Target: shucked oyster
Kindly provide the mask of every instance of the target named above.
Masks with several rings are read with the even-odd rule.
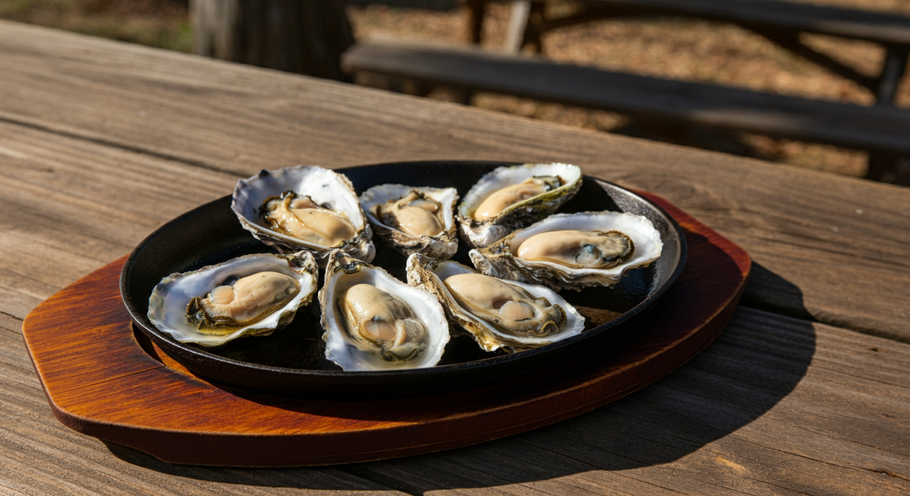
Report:
[[[356,228],[343,212],[338,212],[317,204],[310,196],[302,196],[288,190],[281,195],[268,198],[260,207],[260,214],[269,226],[277,232],[318,245],[332,247],[337,247],[356,234]]]
[[[356,371],[432,367],[440,360],[449,337],[448,326],[443,309],[432,295],[402,283],[382,269],[346,256],[339,249],[329,256],[325,274],[325,283],[319,294],[326,347],[325,357],[347,371]]]
[[[232,208],[244,229],[249,231],[258,239],[282,252],[291,252],[304,249],[312,252],[321,266],[330,250],[341,249],[353,257],[370,262],[375,254],[375,249],[371,241],[372,231],[362,211],[352,185],[346,177],[333,171],[316,166],[301,165],[272,171],[264,170],[250,178],[239,180],[233,194]]]
[[[154,289],[149,300],[148,318],[155,327],[182,342],[192,342],[207,346],[217,346],[242,336],[267,335],[290,322],[299,307],[309,303],[317,288],[317,265],[312,255],[306,251],[286,256],[262,254],[242,256],[223,263],[165,277]]]
[[[515,204],[523,202],[547,192],[557,189],[563,185],[563,180],[558,176],[535,175],[528,178],[520,183],[498,189],[482,201],[475,210],[472,217],[477,220],[484,221],[498,217],[508,208]]]
[[[646,217],[618,212],[586,212],[584,213],[554,215],[527,228],[516,231],[488,247],[469,251],[469,255],[476,268],[485,274],[508,279],[544,284],[551,288],[580,290],[589,286],[610,286],[619,281],[627,269],[646,266],[658,258],[662,249],[660,234]]]
[[[300,283],[289,275],[274,271],[262,271],[243,277],[234,276],[224,281],[205,295],[193,297],[186,308],[187,321],[205,333],[219,333],[230,332],[235,329],[256,322],[275,309],[281,307],[295,296],[300,290]]]
[[[480,274],[465,266],[453,261],[441,261],[417,254],[408,257],[407,268],[409,284],[423,289],[435,295],[443,305],[450,320],[459,324],[473,335],[478,344],[486,351],[494,351],[501,348],[511,351],[521,351],[541,346],[579,334],[584,328],[584,319],[575,308],[554,292],[542,286],[503,280]]]
[[[368,189],[360,197],[361,205],[375,231],[399,251],[405,254],[418,252],[437,258],[450,258],[457,250],[456,226],[454,220],[454,207],[458,198],[457,191],[453,188],[439,188],[415,187],[397,184],[383,184]]]
[[[408,361],[426,349],[429,342],[429,333],[425,324],[418,320],[410,306],[397,296],[367,283],[359,283],[348,288],[336,298],[335,302],[342,326],[350,337],[365,347],[375,349],[380,358],[386,361]]]
[[[582,231],[573,229],[544,232],[531,236],[518,246],[516,257],[529,262],[549,262],[569,268],[580,268],[609,269],[627,261],[634,255],[634,242],[625,234],[616,230],[606,231]]]
[[[475,248],[487,246],[514,230],[531,224],[553,213],[556,209],[575,195],[582,185],[582,175],[579,166],[555,163],[551,164],[530,164],[508,167],[500,167],[485,175],[471,188],[458,208],[457,215],[460,230],[468,245]]]

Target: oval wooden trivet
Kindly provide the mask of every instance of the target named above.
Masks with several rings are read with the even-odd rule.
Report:
[[[53,412],[62,423],[81,433],[141,450],[167,462],[232,466],[302,466],[360,462],[432,452],[500,438],[553,423],[605,405],[651,383],[682,365],[709,344],[726,325],[743,291],[752,264],[746,252],[659,197],[640,192],[663,208],[682,225],[688,245],[688,260],[680,278],[635,329],[585,361],[539,376],[465,392],[387,400],[333,400],[272,396],[215,385],[189,372],[135,332],[120,298],[118,280],[126,256],[69,285],[34,309],[23,322],[23,336]]]

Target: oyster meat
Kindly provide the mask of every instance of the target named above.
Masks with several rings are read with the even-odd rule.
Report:
[[[555,163],[551,164],[529,164],[498,168],[484,175],[468,192],[458,208],[457,217],[460,232],[468,245],[475,248],[487,246],[516,229],[527,226],[549,215],[574,196],[581,187],[583,178],[579,166]]]
[[[485,198],[476,209],[473,214],[474,219],[482,221],[497,217],[505,210],[516,203],[520,203],[563,186],[563,180],[558,176],[533,176],[520,183],[502,188]]]
[[[311,197],[298,195],[292,191],[287,191],[281,195],[268,198],[260,208],[260,214],[273,230],[286,235],[322,246],[333,247],[339,247],[342,243],[355,235],[356,229],[343,212],[339,212],[320,206],[313,201]]]
[[[454,216],[454,207],[458,198],[457,191],[453,188],[439,188],[417,187],[395,184],[384,184],[370,188],[362,194],[360,199],[361,205],[376,232],[397,250],[405,255],[417,252],[438,258],[450,258],[457,250],[457,240]]]
[[[481,274],[457,262],[437,260],[415,253],[408,258],[407,267],[409,284],[423,289],[436,296],[443,305],[450,320],[459,324],[470,333],[485,351],[493,351],[502,348],[508,351],[522,351],[555,342],[581,333],[584,328],[584,319],[575,308],[554,292],[543,286],[503,280]]]
[[[350,337],[368,348],[375,348],[381,359],[388,361],[410,360],[426,348],[429,334],[425,325],[415,318],[413,310],[399,298],[370,284],[361,283],[350,287],[339,296],[335,303],[344,328]]]
[[[619,281],[627,269],[647,266],[660,256],[662,248],[660,234],[647,218],[623,212],[586,212],[582,213],[554,215],[527,228],[516,231],[486,248],[470,250],[469,255],[474,265],[482,273],[502,278],[542,284],[557,290],[566,289],[580,290],[592,286],[610,286]]]
[[[531,262],[550,262],[569,267],[583,267],[605,269],[614,267],[630,259],[634,252],[634,242],[626,235],[618,231],[595,231],[561,230],[545,232],[533,235],[519,245],[516,255],[520,259]]]
[[[377,205],[372,211],[379,220],[386,225],[393,227],[413,236],[434,236],[442,232],[444,225],[441,216],[443,206],[436,200],[416,190],[411,190],[408,194],[396,200],[391,200],[382,205]]]
[[[322,310],[321,322],[324,329],[323,339],[326,343],[325,357],[347,371],[364,371],[427,367],[432,367],[440,360],[449,337],[448,326],[443,309],[434,296],[399,281],[380,268],[347,256],[337,249],[329,257],[325,274],[325,284],[319,292],[319,299]]]
[[[176,273],[166,277],[154,288],[149,300],[148,317],[152,324],[178,341],[196,343],[206,346],[217,346],[242,336],[264,336],[289,323],[298,309],[310,302],[317,289],[317,265],[311,253],[304,251],[285,256],[268,254],[248,255],[186,273]]]
[[[294,297],[300,290],[300,284],[296,279],[288,275],[273,271],[262,271],[234,280],[230,278],[214,288],[207,295],[193,297],[186,308],[187,321],[203,332],[229,332],[236,328],[256,322],[275,309],[281,307]]]
[[[254,237],[284,253],[302,250],[311,251],[322,266],[330,250],[341,249],[353,257],[370,262],[376,253],[371,241],[372,231],[361,208],[351,182],[343,175],[322,167],[301,165],[272,171],[264,170],[252,177],[239,180],[233,193],[232,208],[243,228],[252,233]]]

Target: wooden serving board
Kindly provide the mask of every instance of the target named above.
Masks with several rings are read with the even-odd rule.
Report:
[[[659,197],[640,192],[663,208],[683,226],[690,254],[682,275],[637,327],[583,361],[541,375],[469,391],[409,398],[333,400],[265,395],[214,384],[190,373],[135,330],[119,296],[119,276],[126,256],[69,285],[34,309],[23,322],[23,336],[53,412],[62,423],[81,433],[141,450],[168,462],[231,466],[302,466],[360,462],[439,451],[508,436],[563,420],[606,404],[650,384],[683,364],[707,346],[727,324],[746,284],[752,261],[745,251]]]

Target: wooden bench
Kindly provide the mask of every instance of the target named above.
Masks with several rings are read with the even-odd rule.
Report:
[[[392,76],[428,84],[492,92],[629,114],[634,116],[672,120],[870,151],[869,177],[878,180],[893,157],[910,155],[910,111],[893,107],[894,94],[905,69],[910,46],[910,18],[882,14],[768,0],[600,0],[584,2],[582,10],[561,19],[543,17],[542,2],[515,1],[510,50],[493,52],[472,47],[373,39],[354,46],[341,58],[344,71],[367,72]],[[816,63],[869,89],[879,102],[872,107],[771,94],[707,84],[665,80],[560,63],[540,57],[513,53],[528,43],[540,49],[540,34],[563,26],[611,17],[658,14],[688,15],[734,23],[753,30]],[[874,42],[884,47],[887,53],[880,76],[869,77],[802,44],[798,36],[805,31]],[[482,15],[474,9],[472,32],[483,22]],[[471,0],[475,7],[485,1]]]
[[[638,16],[658,16],[662,15],[683,16],[731,23],[753,32],[788,50],[870,90],[880,104],[892,105],[899,81],[905,72],[910,48],[910,18],[881,13],[771,0],[589,0],[580,2],[578,10],[562,17],[550,16],[545,8],[545,0],[515,0],[513,4],[513,13],[506,44],[506,51],[519,52],[523,46],[532,45],[538,52],[542,51],[541,35],[554,29],[599,20]],[[875,43],[886,51],[880,75],[870,77],[806,45],[800,38],[803,33],[820,34]],[[472,33],[481,33],[484,19],[483,13],[487,0],[469,0]]]
[[[762,93],[713,85],[666,80],[557,63],[532,56],[519,56],[489,52],[478,48],[383,40],[375,40],[352,47],[343,57],[343,68],[350,71],[364,71],[418,80],[427,83],[507,94],[541,100],[650,117],[662,117],[783,137],[910,155],[910,112],[889,107],[867,107]]]

